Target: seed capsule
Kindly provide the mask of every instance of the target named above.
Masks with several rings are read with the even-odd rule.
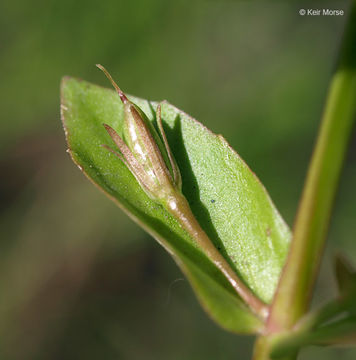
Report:
[[[124,106],[124,114],[123,139],[119,136],[115,130],[105,123],[104,125],[107,131],[119,149],[119,153],[104,144],[104,147],[111,151],[123,161],[150,198],[162,202],[168,202],[176,192],[181,192],[181,178],[179,170],[171,152],[163,129],[161,117],[161,106],[158,104],[156,115],[158,126],[160,132],[161,138],[140,108],[131,102],[116,84],[104,67],[97,65],[106,75],[118,93],[121,100]]]

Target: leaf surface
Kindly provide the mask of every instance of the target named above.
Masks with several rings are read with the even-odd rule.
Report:
[[[264,187],[253,173],[222,137],[214,134],[197,121],[165,101],[162,105],[162,119],[167,138],[181,172],[183,183],[183,192],[200,224],[216,246],[238,274],[256,295],[267,303],[271,301],[287,252],[290,239],[290,231],[273,204]],[[62,118],[70,153],[74,161],[91,181],[101,189],[129,215],[144,228],[169,251],[190,281],[201,303],[214,320],[228,330],[241,333],[253,333],[260,329],[261,321],[247,309],[230,285],[168,212],[149,198],[142,190],[132,174],[120,160],[100,145],[106,144],[116,148],[102,124],[107,123],[122,136],[123,106],[115,92],[77,79],[65,77],[62,82],[61,95]],[[158,103],[130,97],[144,112],[155,125],[155,111]]]

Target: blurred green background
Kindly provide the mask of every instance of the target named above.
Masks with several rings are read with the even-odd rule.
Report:
[[[61,359],[188,360],[249,359],[253,342],[252,338],[225,333],[210,320],[199,306],[188,284],[172,260],[158,244],[141,230],[84,178],[68,157],[59,115],[59,84],[62,76],[70,74],[108,87],[108,82],[94,64],[99,62],[106,66],[125,92],[152,100],[166,99],[193,116],[217,133],[222,133],[264,183],[285,219],[292,224],[340,41],[346,17],[302,17],[297,12],[302,7],[348,9],[349,1],[292,2],[274,1],[203,1],[199,2],[155,0],[121,1],[20,0],[0,3],[0,105],[2,116],[0,124],[0,239],[0,358],[4,360]],[[356,143],[354,135],[335,207],[316,303],[331,297],[335,290],[332,268],[332,254],[341,250],[356,262],[356,188]],[[309,348],[301,353],[301,359],[356,359],[356,349]]]

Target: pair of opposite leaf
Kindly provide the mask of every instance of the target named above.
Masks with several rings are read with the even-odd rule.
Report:
[[[356,308],[355,304],[356,290],[356,270],[346,258],[339,254],[335,260],[335,273],[339,292],[338,296],[317,309],[313,310],[302,317],[292,330],[283,334],[277,334],[276,338],[272,341],[271,358],[276,360],[292,354],[302,347],[313,345],[319,345],[323,346],[328,345],[355,345],[356,341]]]
[[[103,66],[97,65],[105,74],[116,90],[124,106],[124,115],[123,140],[112,127],[106,124],[103,125],[119,149],[119,153],[106,145],[102,145],[116,155],[127,167],[137,180],[141,187],[150,198],[163,206],[176,218],[183,229],[188,233],[207,256],[223,274],[241,298],[254,313],[262,318],[266,318],[268,311],[267,305],[257,298],[241,280],[216,248],[203,230],[194,216],[186,199],[182,193],[182,182],[179,169],[170,150],[168,142],[163,129],[161,117],[161,106],[158,104],[156,116],[160,137],[139,107],[132,103],[120,89]]]

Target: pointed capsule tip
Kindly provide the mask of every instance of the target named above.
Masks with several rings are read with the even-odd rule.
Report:
[[[109,134],[111,137],[111,134],[115,132],[115,131],[112,127],[107,124],[104,123],[102,124],[106,130]]]
[[[106,124],[103,124],[106,130],[109,135],[119,148],[119,150],[122,142],[122,141],[120,137],[114,129],[110,126]]]
[[[102,71],[103,71],[106,76],[112,84],[115,89],[117,92],[122,102],[125,104],[129,101],[125,94],[123,92],[118,86],[113,79],[109,73],[105,68],[105,67],[100,64],[96,64],[97,67]]]

